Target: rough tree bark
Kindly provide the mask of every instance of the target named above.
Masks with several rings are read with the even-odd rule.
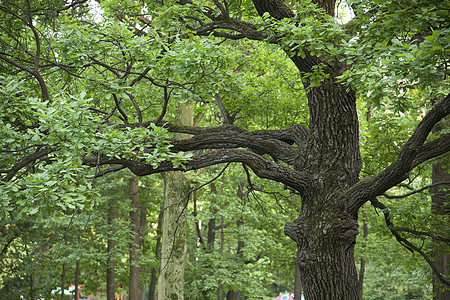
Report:
[[[161,258],[161,269],[158,284],[158,300],[164,300],[168,299],[175,300],[180,300],[184,299],[184,273],[186,250],[186,208],[188,197],[189,186],[182,172],[168,172],[164,174],[165,193],[163,213],[163,228]],[[193,126],[193,109],[184,104],[179,104],[178,119],[179,124],[189,126]],[[176,139],[186,138],[186,135],[176,135]]]

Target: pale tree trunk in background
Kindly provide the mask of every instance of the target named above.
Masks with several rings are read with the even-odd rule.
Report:
[[[189,184],[187,182],[183,173],[178,172],[168,172],[164,174],[165,191],[163,220],[163,228],[161,258],[161,269],[158,284],[158,300],[180,300],[184,299],[184,274],[186,250],[186,206],[188,199]],[[193,126],[193,109],[185,104],[179,104],[177,123],[181,125]],[[179,139],[188,138],[188,135],[177,134],[174,138]]]
[[[450,208],[445,202],[449,200],[449,196],[448,192],[449,188],[448,185],[439,185],[429,189],[433,193],[432,200],[432,212],[437,215],[443,215],[448,214]],[[448,274],[449,270],[450,257],[449,253],[445,251],[446,246],[442,245],[442,247],[439,247],[435,256],[435,266],[441,274]],[[433,165],[432,174],[432,183],[450,182],[450,175],[447,167],[445,167],[439,162]],[[433,275],[433,294],[435,294],[434,300],[446,300],[450,299],[450,289],[444,285]],[[445,291],[440,291],[440,288],[445,288]],[[443,233],[444,237],[445,233]]]
[[[114,230],[112,225],[114,216],[114,207],[112,203],[109,203],[108,210],[107,220],[108,228],[107,253],[108,254],[107,261],[106,275],[107,289],[107,300],[115,300],[115,263],[114,259],[113,254],[115,243],[112,237],[114,234]]]

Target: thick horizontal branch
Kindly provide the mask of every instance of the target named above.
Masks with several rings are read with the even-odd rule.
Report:
[[[291,144],[303,145],[307,141],[309,133],[307,128],[302,125],[296,124],[280,130],[265,130],[247,131],[239,126],[228,124],[218,127],[195,127],[179,125],[163,121],[156,124],[156,125],[166,127],[169,132],[180,133],[184,133],[194,135],[204,135],[216,133],[224,134],[236,134],[234,135],[247,134],[256,138],[265,139],[276,139]],[[150,126],[150,123],[144,123],[144,126]],[[132,127],[138,125],[130,125]]]
[[[396,160],[382,171],[376,175],[361,181],[356,184],[348,191],[344,197],[348,199],[348,209],[349,213],[356,213],[361,206],[366,202],[371,200],[378,196],[382,195],[385,191],[398,184],[406,178],[411,170],[419,164],[439,155],[446,153],[449,149],[450,143],[447,135],[435,141],[430,142],[424,145],[426,139],[434,126],[442,119],[450,113],[450,93],[428,113],[419,124],[410,138],[402,148]]]
[[[159,164],[157,168],[153,168],[151,165],[136,161],[124,159],[110,158],[104,155],[100,156],[99,160],[97,156],[83,157],[83,164],[91,166],[120,164],[128,168],[137,176],[141,176],[170,171],[186,171],[198,169],[222,163],[231,162],[239,162],[244,163],[252,169],[257,176],[283,183],[303,194],[311,183],[308,175],[294,170],[288,167],[272,161],[249,150],[241,149],[220,149],[195,155],[182,166],[174,167],[172,161],[164,161]]]
[[[303,126],[299,125],[295,125],[282,130],[271,130],[245,131],[237,132],[237,127],[219,127],[225,130],[209,133],[204,130],[202,134],[198,133],[191,138],[183,140],[176,140],[172,141],[173,146],[172,151],[190,151],[204,149],[239,148],[249,148],[259,154],[269,154],[274,158],[282,161],[294,166],[298,166],[298,159],[301,154],[301,149],[306,143],[308,136],[308,130]],[[185,133],[189,130],[181,130]],[[299,146],[293,146],[290,144],[296,144]],[[177,132],[175,130],[168,130]]]
[[[256,26],[250,23],[238,20],[232,19],[228,19],[226,20],[214,21],[210,23],[204,24],[197,28],[190,27],[191,30],[195,31],[198,35],[203,36],[207,36],[211,34],[217,37],[222,37],[226,38],[235,39],[247,38],[252,40],[263,41],[268,39],[269,35],[267,32],[262,31],[258,30]],[[235,34],[230,32],[237,32],[240,34]]]

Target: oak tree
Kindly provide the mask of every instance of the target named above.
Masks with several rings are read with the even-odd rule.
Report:
[[[106,22],[100,25],[88,21],[81,14],[85,0],[73,1],[68,4],[55,1],[54,6],[44,6],[44,1],[0,2],[2,16],[1,67],[5,75],[0,86],[7,99],[1,121],[7,129],[6,139],[15,142],[5,146],[1,172],[8,199],[19,199],[20,193],[31,192],[27,184],[31,178],[62,198],[65,190],[53,180],[46,179],[50,171],[62,174],[65,168],[81,172],[92,166],[95,178],[126,167],[139,177],[169,171],[189,171],[227,162],[241,162],[259,177],[282,183],[303,198],[297,219],[285,224],[285,232],[297,245],[297,263],[306,299],[358,299],[358,278],[355,266],[354,247],[358,230],[358,211],[366,202],[384,211],[387,207],[376,198],[406,179],[416,167],[450,151],[450,135],[444,131],[430,138],[430,131],[450,113],[450,97],[446,86],[449,43],[448,4],[441,1],[347,1],[356,17],[345,25],[335,17],[337,3],[333,0],[302,1],[285,3],[281,0],[225,1],[216,0],[144,1],[144,7],[133,1],[106,1],[105,18],[109,12],[122,22],[122,27]],[[225,94],[232,74],[220,70],[227,63],[219,57],[206,54],[210,48],[221,49],[223,56],[243,38],[282,49],[296,67],[306,94],[309,120],[307,126],[299,124],[276,130],[250,130],[236,123],[237,109],[233,114],[215,93]],[[379,108],[388,102],[388,108],[400,112],[413,109],[408,101],[411,91],[421,91],[423,114],[419,116],[414,129],[391,161],[382,170],[368,176],[361,174],[363,160],[360,147],[360,125],[357,108],[358,101]],[[217,104],[223,124],[215,127],[197,127],[178,125],[168,121],[174,100],[204,103],[208,95]],[[387,213],[386,224],[400,242],[412,251],[424,253],[401,236]],[[168,138],[168,133],[190,133],[191,138],[180,140]],[[64,22],[52,24],[53,17],[69,11]],[[18,101],[23,116],[13,116],[13,101]],[[22,145],[12,132],[27,133]],[[432,267],[439,279],[448,285],[445,276]],[[69,117],[79,123],[78,129],[66,122]],[[66,137],[69,130],[78,144]],[[33,86],[32,90],[23,89],[24,82]],[[59,176],[58,180],[84,180]],[[34,167],[42,171],[33,178]],[[59,107],[68,107],[70,111],[61,111]],[[58,126],[49,128],[47,121]]]

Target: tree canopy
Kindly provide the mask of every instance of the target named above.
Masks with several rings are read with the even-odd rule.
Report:
[[[194,171],[225,163],[240,163],[248,191],[268,191],[259,185],[251,184],[254,176],[279,183],[290,193],[301,198],[290,210],[284,231],[296,244],[296,261],[306,299],[357,299],[360,295],[354,254],[358,225],[358,214],[364,205],[370,205],[384,212],[385,225],[401,245],[425,258],[438,279],[448,288],[447,275],[438,271],[428,251],[416,245],[407,234],[430,238],[448,251],[448,238],[442,232],[448,213],[428,219],[436,228],[413,221],[424,211],[414,212],[410,206],[389,202],[396,194],[400,200],[405,187],[425,191],[430,188],[430,165],[439,162],[446,166],[450,147],[448,120],[450,101],[448,74],[450,35],[449,23],[450,5],[444,1],[345,1],[323,0],[301,1],[263,0],[241,1],[211,0],[147,1],[143,0],[63,1],[2,0],[0,4],[0,137],[1,212],[2,232],[10,231],[2,240],[2,254],[6,253],[18,235],[15,226],[26,228],[30,220],[42,220],[37,226],[46,228],[40,234],[53,236],[50,227],[54,215],[70,228],[75,219],[83,234],[90,217],[88,211],[98,209],[100,191],[97,187],[101,178],[126,168],[137,177],[173,171]],[[176,124],[177,108],[181,102],[194,109],[194,127]],[[210,215],[234,207],[218,201],[210,209]],[[246,211],[247,221],[262,225],[264,221]],[[190,138],[179,140],[172,135],[177,133],[191,134]],[[261,235],[266,229],[255,225],[253,235]],[[234,243],[251,233],[231,237]],[[211,259],[209,255],[199,254],[198,261]],[[446,188],[449,183],[444,181],[432,186]],[[426,197],[414,199],[420,204],[428,201]],[[68,228],[63,237],[74,234]],[[236,224],[236,232],[243,230]]]

